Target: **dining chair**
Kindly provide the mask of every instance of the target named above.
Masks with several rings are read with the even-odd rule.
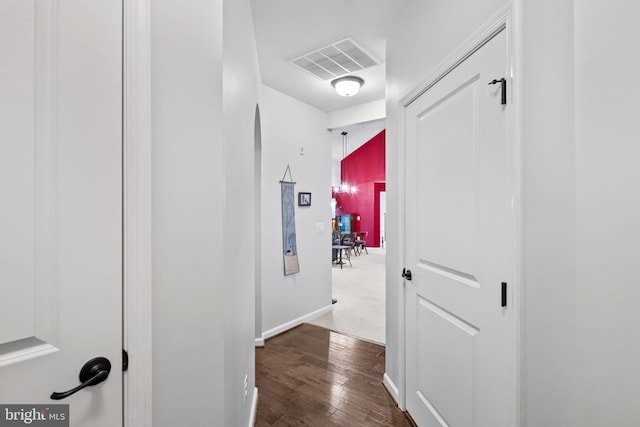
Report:
[[[368,251],[366,245],[366,241],[365,239],[369,232],[365,231],[360,231],[362,232],[357,232],[355,237],[354,244],[355,249],[359,255],[360,254],[361,254],[363,248],[368,255]]]
[[[346,233],[342,235],[341,240],[341,245],[350,247],[346,250],[349,252],[353,251],[355,256],[356,255],[355,246],[355,242],[356,238],[355,233]]]

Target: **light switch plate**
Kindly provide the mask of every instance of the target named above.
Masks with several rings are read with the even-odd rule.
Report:
[[[316,233],[323,233],[324,231],[324,223],[316,223]]]

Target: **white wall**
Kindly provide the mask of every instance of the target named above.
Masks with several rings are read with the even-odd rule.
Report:
[[[223,94],[224,144],[225,179],[223,183],[225,188],[224,199],[223,239],[217,243],[223,247],[225,303],[225,378],[225,426],[248,426],[251,413],[251,403],[254,396],[255,376],[255,260],[259,249],[255,245],[255,192],[260,191],[255,186],[254,142],[255,138],[255,116],[260,84],[256,46],[249,0],[224,0],[223,35],[224,45]],[[247,375],[248,399],[244,400],[244,379]]]
[[[254,179],[253,170],[254,114],[258,96],[259,78],[249,1],[224,0],[212,0],[188,0],[180,3],[164,0],[153,1],[151,20],[152,57],[153,247],[153,426],[199,426],[222,420],[229,426],[246,426],[249,422],[254,383],[254,258]],[[244,374],[248,376],[248,401],[244,403]]]
[[[636,3],[617,0],[604,5],[597,2],[521,2],[522,123],[525,259],[525,289],[523,335],[523,426],[637,426],[640,412],[636,397],[640,394],[640,375],[636,365],[640,357],[639,313],[636,306],[640,293],[638,280],[640,248],[640,156],[639,141],[640,83],[629,72],[640,67],[636,43],[640,32],[634,18],[640,11]]]
[[[332,158],[331,165],[331,184],[333,188],[333,186],[337,186],[340,184],[341,178],[341,162],[338,160],[333,160]]]
[[[517,60],[514,81],[514,107],[519,110],[518,130],[522,149],[522,246],[521,405],[521,425],[525,427],[634,426],[639,418],[640,374],[636,363],[640,360],[639,311],[636,306],[640,294],[639,272],[640,240],[640,121],[640,85],[634,75],[640,66],[636,43],[640,31],[635,22],[640,6],[624,0],[606,2],[515,1],[515,31]],[[401,30],[388,44],[387,62],[388,66],[387,141],[398,139],[398,99],[427,76],[440,61],[505,2],[437,1],[411,5]],[[402,330],[397,314],[402,304],[398,272],[402,265],[399,191],[402,153],[390,142],[387,156],[388,234],[388,331]],[[391,331],[387,338],[387,374],[398,386],[403,386],[400,367],[402,341]]]
[[[222,108],[222,0],[189,0],[179,3],[169,0],[155,0],[151,9],[152,141],[153,295],[153,425],[159,427],[202,425],[203,416],[213,419],[225,419],[224,358],[225,339],[223,318],[225,297],[223,284],[224,250],[222,243],[224,212],[222,201],[225,196]]]
[[[385,129],[385,118],[367,122],[357,122],[338,128],[331,130],[332,159],[338,162],[338,174],[340,173],[339,168],[339,163],[345,157],[352,153],[370,140],[383,130]],[[340,134],[344,131],[348,132],[347,133],[346,156],[344,154],[343,136]]]
[[[523,427],[550,426],[573,426],[577,409],[572,399],[575,373],[576,281],[575,247],[576,237],[575,161],[573,39],[573,2],[522,2],[517,32],[522,35],[519,48],[520,71],[515,80],[520,89],[518,100],[521,104],[523,222],[522,229],[524,239],[521,344],[522,348],[521,371],[522,378],[521,409]],[[553,102],[548,98],[553,93]]]
[[[355,124],[368,122],[376,120],[384,120],[386,116],[386,103],[384,99],[370,102],[343,109],[332,111],[328,113],[328,129],[336,129]]]
[[[267,86],[262,86],[260,105],[262,132],[262,204],[263,208],[262,229],[262,322],[263,332],[271,331],[316,311],[331,305],[331,211],[330,207],[331,165],[331,151],[326,113],[283,94]],[[300,273],[287,276],[283,272],[281,202],[280,183],[288,163],[291,168],[296,192],[312,192],[312,206],[307,208],[296,207],[295,216]],[[316,223],[323,223],[324,229],[323,233],[316,233]],[[304,146],[304,155],[300,155],[300,146]]]
[[[575,426],[637,426],[640,419],[640,370],[637,365],[640,360],[640,311],[638,307],[640,295],[640,82],[637,76],[640,69],[640,56],[638,52],[640,3],[621,0],[602,2],[586,2],[574,0],[576,183],[576,249],[577,379],[575,390],[578,405],[575,412]]]
[[[339,128],[332,130],[330,136],[332,162],[331,163],[331,186],[338,186],[341,182],[341,162],[344,156],[344,148],[342,131],[348,131],[346,149],[346,157],[368,142],[385,128],[385,120],[381,119],[362,123],[355,123]]]
[[[396,388],[404,388],[403,359],[404,332],[402,318],[404,300],[400,273],[404,263],[402,234],[404,229],[401,199],[404,168],[401,161],[404,155],[399,142],[400,99],[428,77],[431,71],[436,67],[474,31],[492,16],[505,4],[506,0],[465,1],[436,0],[427,2],[408,2],[401,19],[401,24],[387,41],[387,84],[386,127],[387,155],[386,162],[387,222],[386,237],[387,241],[386,296],[387,315],[386,319],[386,374]]]

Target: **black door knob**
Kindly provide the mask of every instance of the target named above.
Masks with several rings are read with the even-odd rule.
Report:
[[[406,279],[407,280],[411,281],[412,279],[412,274],[410,270],[403,268],[402,275],[402,277]]]
[[[79,375],[80,385],[72,389],[65,392],[53,392],[50,397],[52,400],[61,400],[89,386],[97,385],[105,380],[109,375],[111,368],[111,363],[107,358],[101,357],[96,357],[96,358],[89,360],[82,368]]]

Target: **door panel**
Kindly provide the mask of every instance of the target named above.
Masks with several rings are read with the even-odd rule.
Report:
[[[413,273],[413,280],[407,283],[407,409],[420,426],[481,427],[508,427],[507,416],[513,390],[509,388],[513,381],[507,368],[513,355],[513,338],[510,334],[513,317],[511,310],[501,307],[501,283],[511,279],[510,223],[511,217],[506,111],[500,100],[501,88],[487,84],[493,79],[506,77],[506,35],[502,31],[411,104],[406,111],[406,174],[407,196],[406,263]]]
[[[122,4],[118,1],[87,2],[80,0],[7,0],[0,3],[0,134],[0,244],[0,403],[41,404],[70,403],[71,426],[116,426],[122,423],[121,349],[122,345],[122,82]],[[108,357],[114,368],[106,381],[58,402],[50,400],[50,393],[77,387],[79,372],[84,363],[97,356]]]
[[[0,330],[0,366],[31,357],[41,356],[58,350],[54,331],[58,331],[58,320],[53,314],[58,303],[52,273],[55,243],[52,226],[54,221],[53,202],[54,138],[51,120],[53,111],[52,83],[49,72],[52,68],[54,59],[50,48],[54,38],[51,5],[14,1],[1,3],[0,17],[3,34],[2,56],[7,59],[0,68],[0,79],[3,83],[0,108],[2,139],[0,158],[0,193],[6,203],[0,211],[1,242],[0,273],[3,295],[11,295],[0,302],[2,326]]]
[[[418,360],[430,361],[420,366],[417,387],[417,393],[425,405],[431,404],[430,411],[436,414],[446,414],[449,425],[456,426],[472,425],[470,417],[472,413],[473,401],[472,397],[473,387],[472,379],[474,375],[472,354],[475,343],[474,339],[478,332],[476,328],[427,300],[422,298],[418,298],[417,317],[418,335],[429,336],[429,340],[419,340]]]
[[[421,220],[417,223],[418,233],[421,237],[418,243],[419,257],[426,262],[472,277],[474,272],[475,216],[474,160],[477,125],[475,118],[473,97],[479,81],[477,77],[453,91],[450,95],[426,110],[417,117],[418,137],[421,141],[438,141],[436,142],[417,145],[417,154],[420,164],[417,186],[422,190],[416,194],[418,209],[421,214]]]
[[[21,283],[21,287],[16,287],[11,299],[3,297],[0,301],[0,342],[5,343],[33,336],[35,327],[34,286],[34,270],[31,265],[34,251],[34,201],[32,197],[34,184],[34,144],[25,144],[23,139],[2,138],[0,149],[0,192],[3,196],[3,206],[0,210],[0,224],[13,224],[13,227],[3,227],[0,238],[3,243],[0,259],[0,284]],[[33,121],[35,114],[33,87],[35,65],[31,50],[22,48],[22,43],[7,43],[6,38],[2,43],[12,60],[4,61],[0,70],[1,94],[3,101],[0,105],[0,125],[8,135],[24,132],[25,139],[33,140]],[[6,19],[10,16],[5,9],[10,5],[3,3],[0,7],[0,25],[15,34],[18,40],[23,40],[25,45],[34,45],[34,34],[24,22],[33,19],[34,4],[19,8],[13,19]]]

